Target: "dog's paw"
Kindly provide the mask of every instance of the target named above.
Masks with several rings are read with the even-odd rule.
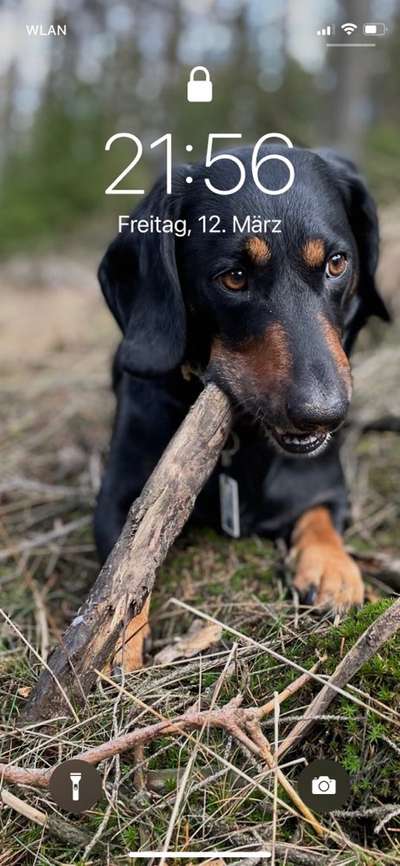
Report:
[[[295,573],[293,584],[303,602],[326,610],[343,611],[353,606],[361,606],[364,599],[364,587],[362,577],[358,566],[342,547],[335,544],[314,543],[303,547],[299,551],[293,550],[291,559],[295,564]]]

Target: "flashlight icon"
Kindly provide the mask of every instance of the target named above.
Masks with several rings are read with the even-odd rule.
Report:
[[[72,759],[59,764],[51,774],[49,785],[51,795],[60,808],[77,815],[81,814],[92,807],[102,796],[102,779],[95,767],[85,761],[78,759]]]
[[[70,773],[69,775],[72,785],[72,799],[75,803],[79,801],[79,788],[82,775],[81,773]]]
[[[387,29],[384,23],[365,23],[363,26],[363,33],[366,35],[382,36],[385,35]]]

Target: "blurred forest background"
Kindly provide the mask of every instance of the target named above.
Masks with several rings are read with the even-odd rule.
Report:
[[[351,153],[362,165],[381,204],[400,196],[400,135],[398,110],[400,86],[400,4],[394,0],[302,0],[115,0],[2,0],[0,7],[0,220],[1,254],[64,241],[67,232],[100,244],[114,232],[114,214],[132,207],[129,197],[104,197],[105,188],[134,155],[128,142],[118,142],[109,153],[103,150],[106,139],[118,131],[135,132],[144,142],[144,158],[135,170],[136,186],[149,187],[161,165],[162,147],[149,157],[149,142],[168,131],[174,132],[174,158],[187,159],[183,146],[189,141],[194,145],[193,160],[204,157],[208,132],[242,132],[244,142],[252,142],[268,131],[283,131],[298,145],[330,144]],[[363,21],[385,21],[390,29],[374,49],[327,49],[315,31],[328,23],[356,22],[361,35]],[[214,83],[214,101],[209,105],[189,105],[186,101],[186,81],[189,69],[200,62],[210,67]],[[25,23],[67,24],[67,37],[33,37],[26,34]]]

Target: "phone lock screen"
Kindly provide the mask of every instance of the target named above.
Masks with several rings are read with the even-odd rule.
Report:
[[[2,0],[0,15],[0,866],[117,866],[121,864],[221,866],[387,866],[400,863],[400,5],[390,0]]]

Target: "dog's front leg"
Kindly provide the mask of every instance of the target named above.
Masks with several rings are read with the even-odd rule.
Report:
[[[326,507],[314,507],[303,514],[296,524],[292,536],[292,546],[290,558],[295,565],[294,586],[305,603],[328,609],[343,610],[354,605],[361,605],[364,597],[364,589],[360,570],[354,561],[345,551],[342,538],[334,528],[330,512]]]
[[[144,664],[144,646],[146,638],[150,636],[151,632],[149,624],[149,615],[151,595],[149,595],[141,611],[124,627],[117,645],[116,652],[113,661],[113,665],[117,664],[121,666],[126,673],[142,668]]]

